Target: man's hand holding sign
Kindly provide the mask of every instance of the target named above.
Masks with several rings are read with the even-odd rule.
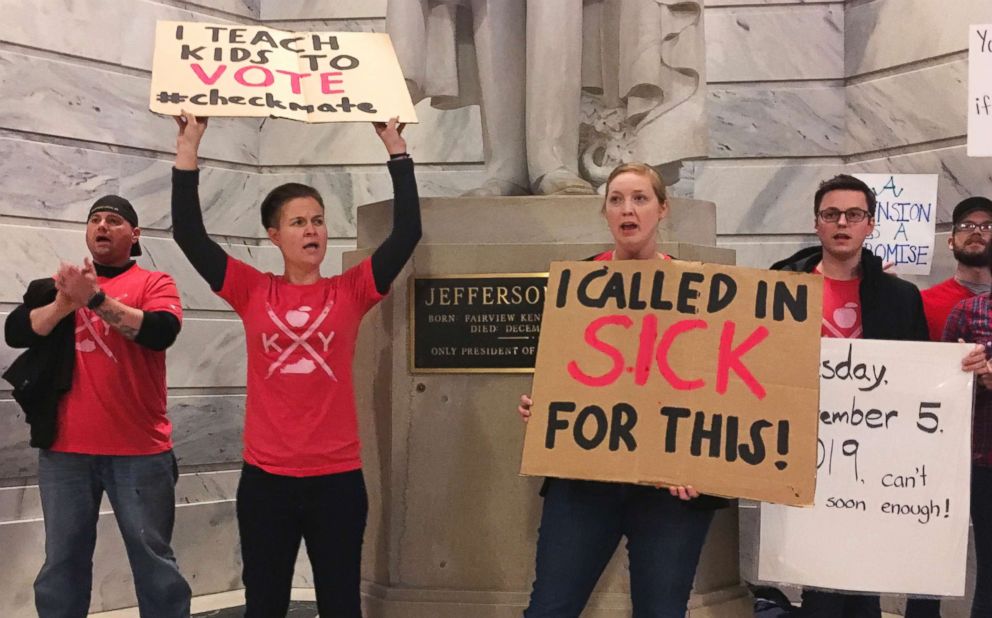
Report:
[[[812,504],[815,473],[817,394],[821,290],[817,277],[686,262],[629,261],[608,263],[555,263],[552,268],[535,373],[534,400],[524,448],[522,474],[682,486],[691,491],[804,505]]]

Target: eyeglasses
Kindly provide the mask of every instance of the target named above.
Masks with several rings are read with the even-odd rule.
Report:
[[[957,223],[953,225],[954,232],[964,232],[971,233],[977,230],[983,233],[992,233],[992,221],[978,224],[970,221],[965,221]]]
[[[839,221],[842,214],[848,223],[858,223],[871,216],[868,210],[857,208],[852,208],[844,211],[834,208],[828,208],[817,213],[818,217],[824,222],[829,223],[835,223]]]

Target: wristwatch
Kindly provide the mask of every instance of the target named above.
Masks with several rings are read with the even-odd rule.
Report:
[[[88,309],[94,310],[100,306],[106,299],[106,293],[102,290],[98,290],[98,292],[93,295],[86,305]]]

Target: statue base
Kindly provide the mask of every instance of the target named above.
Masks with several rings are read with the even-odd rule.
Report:
[[[364,318],[355,357],[355,386],[370,507],[363,564],[363,593],[369,618],[518,617],[527,603],[534,577],[534,557],[542,502],[538,494],[541,480],[518,475],[524,430],[516,411],[519,396],[531,389],[531,374],[493,373],[410,373],[410,277],[458,274],[544,273],[552,260],[583,259],[613,246],[600,212],[602,197],[471,198],[422,199],[424,238],[386,299]],[[687,615],[693,618],[752,616],[751,600],[739,580],[737,508],[718,510],[704,549]],[[685,259],[733,264],[734,251],[715,247],[715,208],[713,203],[673,199],[671,215],[661,234],[660,250]],[[584,616],[605,618],[631,615],[624,543],[601,578]],[[391,204],[382,201],[358,209],[358,249],[345,255],[345,268],[369,256],[391,227]]]

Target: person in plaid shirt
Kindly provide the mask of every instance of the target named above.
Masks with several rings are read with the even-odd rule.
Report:
[[[972,440],[973,468],[972,472],[971,515],[975,541],[977,570],[975,591],[971,614],[972,618],[992,616],[992,389],[992,374],[986,373],[979,376],[974,405]],[[987,292],[959,302],[952,310],[947,320],[943,333],[943,341],[963,341],[984,344],[988,355],[992,341],[992,299]],[[987,261],[992,272],[992,264],[986,251]]]

